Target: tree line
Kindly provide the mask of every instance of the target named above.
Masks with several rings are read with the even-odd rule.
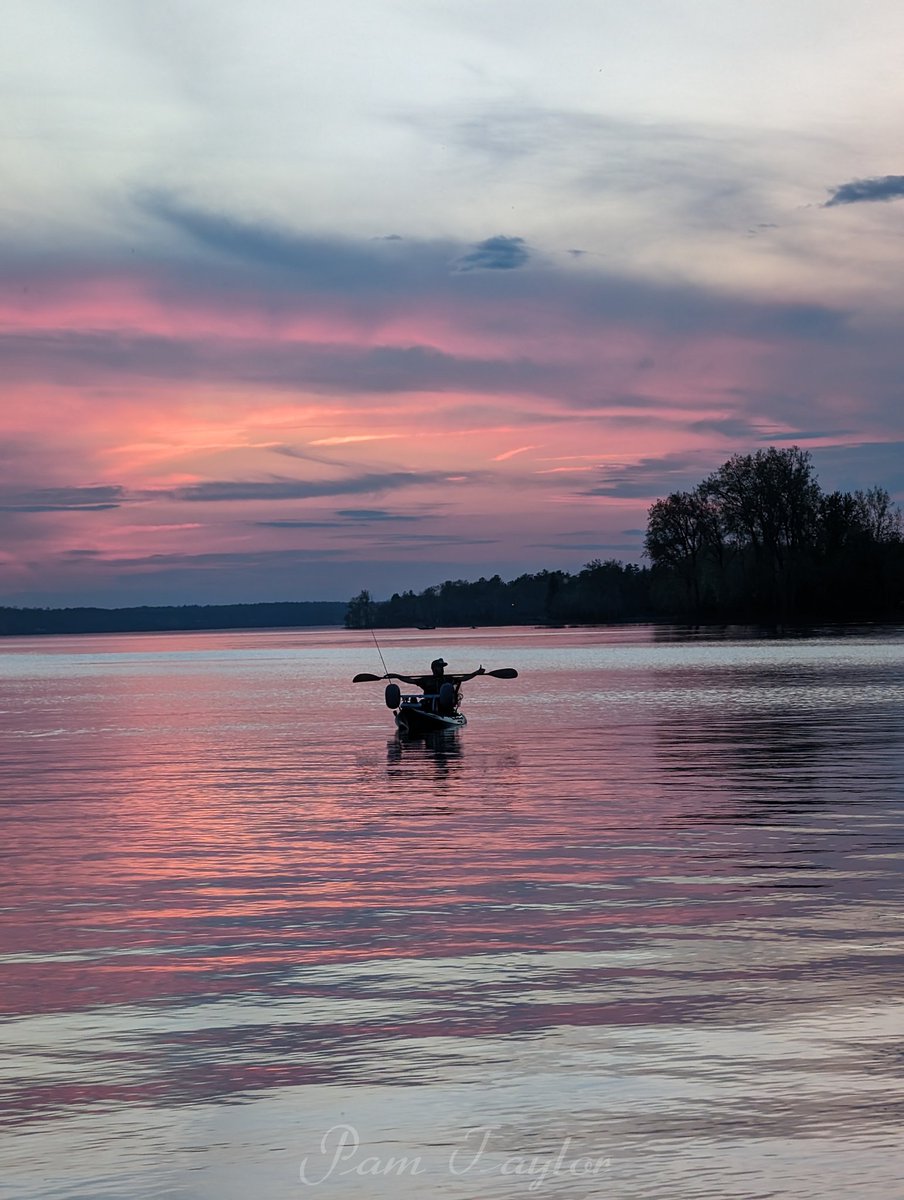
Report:
[[[395,593],[387,601],[375,601],[366,589],[349,602],[345,620],[346,628],[407,627],[429,628],[454,625],[476,625],[596,623],[654,619],[655,615],[649,605],[649,569],[619,562],[594,560],[576,574],[546,570],[505,581],[498,575],[473,581],[451,580],[418,592]]]
[[[56,609],[0,607],[0,636],[11,635],[109,633],[275,628],[341,624],[347,610],[346,604],[338,601],[313,601],[201,606],[147,606],[112,609],[81,607]]]
[[[344,624],[349,628],[469,625],[599,623],[654,620],[757,621],[904,619],[904,521],[885,488],[824,493],[818,485],[810,454],[798,447],[770,448],[746,455],[735,455],[690,491],[675,491],[649,508],[642,566],[595,558],[576,573],[545,570],[504,582],[499,575],[474,581],[447,581],[418,592],[395,593],[388,601],[375,601],[365,589],[349,602]]]

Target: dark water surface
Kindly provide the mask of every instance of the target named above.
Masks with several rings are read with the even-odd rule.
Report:
[[[466,684],[469,727],[445,741],[399,742],[377,684],[351,685],[355,671],[383,671],[370,637],[334,631],[27,639],[0,642],[0,931],[4,1197],[207,1200],[424,1196],[463,1200],[519,1196],[661,1198],[783,1197],[899,1199],[904,1193],[904,909],[904,632],[883,630],[788,639],[720,638],[639,627],[596,631],[469,630],[387,634],[380,641],[391,669],[420,673],[439,652],[456,668],[517,666],[520,679]]]

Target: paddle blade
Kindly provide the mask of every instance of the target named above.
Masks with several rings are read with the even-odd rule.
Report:
[[[359,673],[354,676],[352,681],[353,683],[366,682],[375,682],[380,681],[381,677],[368,673]]]
[[[513,679],[518,677],[518,673],[516,669],[512,668],[502,668],[494,670],[486,671],[485,674],[496,678],[505,679]]]

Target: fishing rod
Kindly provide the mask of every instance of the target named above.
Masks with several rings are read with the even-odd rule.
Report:
[[[371,626],[370,630],[382,664],[384,669],[384,675],[388,676],[389,672],[384,660],[381,649],[377,640],[373,626]]]

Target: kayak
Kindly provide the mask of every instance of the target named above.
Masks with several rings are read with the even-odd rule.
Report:
[[[439,696],[423,695],[407,695],[399,697],[399,702],[394,714],[395,723],[401,732],[411,735],[427,734],[437,731],[463,728],[467,723],[467,719],[457,707],[443,710]]]
[[[412,677],[387,674],[381,677],[367,673],[360,673],[354,677],[353,682],[377,682],[383,679],[400,678],[424,689],[423,694],[403,694],[398,684],[390,681],[385,687],[385,704],[393,711],[395,723],[400,732],[412,736],[421,736],[436,732],[461,729],[467,724],[467,719],[460,710],[461,684],[479,675],[505,679],[516,678],[518,673],[511,667],[486,672],[482,667],[477,671],[465,674],[439,675],[443,682],[436,689],[439,679],[434,682],[430,676]]]

